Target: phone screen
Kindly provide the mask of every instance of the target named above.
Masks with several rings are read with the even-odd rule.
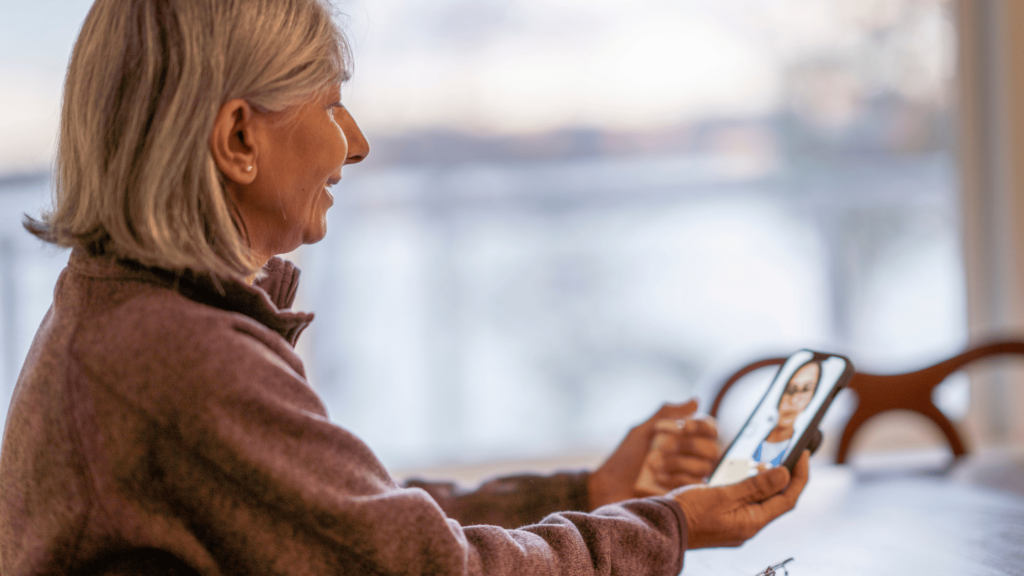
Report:
[[[800,442],[811,424],[817,426],[824,410],[828,407],[837,389],[844,385],[853,371],[848,361],[839,356],[824,355],[807,350],[801,350],[788,358],[781,368],[764,396],[728,450],[708,481],[711,486],[732,484],[754,475],[761,469],[786,464],[795,449],[804,449],[807,440]]]

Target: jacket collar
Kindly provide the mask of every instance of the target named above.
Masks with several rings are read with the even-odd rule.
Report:
[[[134,261],[116,259],[106,256],[93,256],[80,249],[74,249],[69,260],[69,270],[91,277],[147,282],[163,285],[194,301],[228,311],[244,314],[277,332],[294,347],[302,332],[313,320],[315,314],[290,310],[296,294],[300,270],[290,262],[274,256],[264,267],[262,276],[253,286],[235,279],[214,278],[210,275],[188,271],[176,272],[163,269],[146,267]]]

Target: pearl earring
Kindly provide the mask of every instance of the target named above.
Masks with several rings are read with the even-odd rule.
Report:
[[[245,170],[246,172],[250,172],[253,170],[253,166],[252,165],[248,165]]]

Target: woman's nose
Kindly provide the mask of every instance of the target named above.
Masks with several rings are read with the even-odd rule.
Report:
[[[369,154],[369,144],[361,130],[347,109],[342,108],[339,120],[339,124],[343,131],[348,142],[348,153],[344,163],[347,165],[361,162]]]

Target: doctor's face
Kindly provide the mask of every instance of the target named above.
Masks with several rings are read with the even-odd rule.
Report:
[[[793,422],[800,413],[807,408],[813,396],[820,378],[820,365],[816,363],[809,363],[797,370],[790,379],[783,393],[778,405],[779,417],[779,425],[786,426],[792,426]]]

